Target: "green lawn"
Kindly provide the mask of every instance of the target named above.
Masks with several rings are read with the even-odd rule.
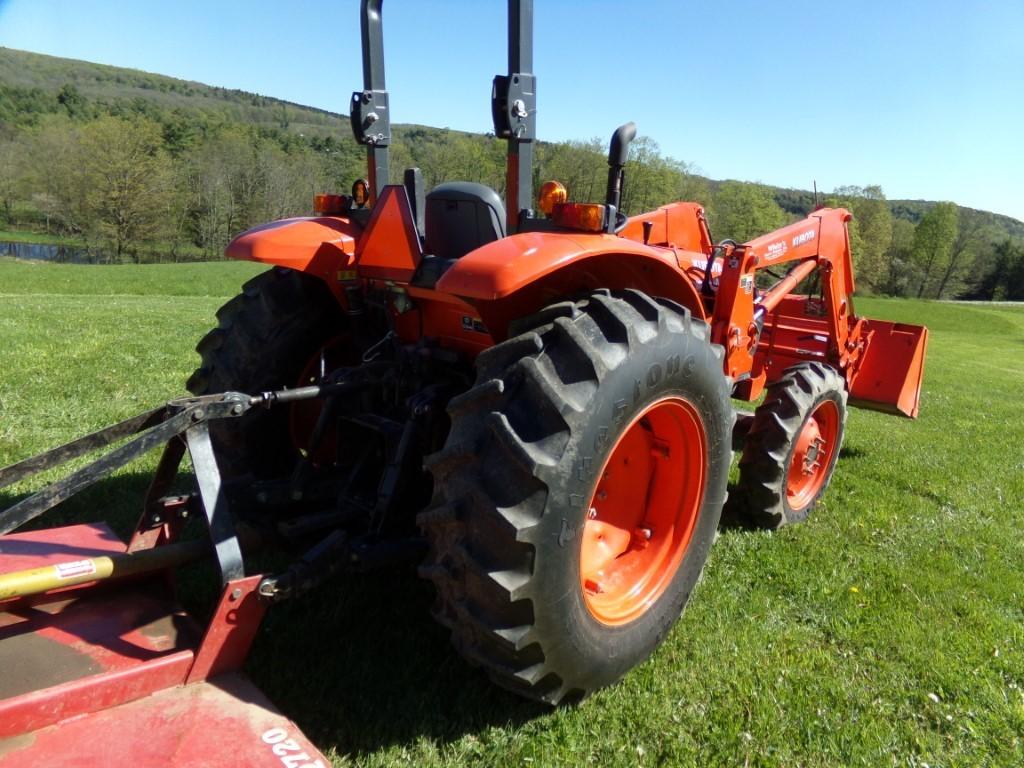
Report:
[[[78,238],[21,230],[4,230],[0,229],[0,242],[7,242],[28,243],[62,245],[71,246],[85,246],[84,241]]]
[[[432,590],[409,573],[340,578],[305,600],[272,609],[250,658],[249,674],[338,765],[547,765],[1015,766],[1024,764],[1024,423],[1024,308],[861,299],[856,308],[866,315],[929,325],[932,332],[921,411],[915,422],[863,411],[851,411],[843,457],[823,505],[809,522],[775,534],[724,529],[686,614],[651,661],[577,707],[550,712],[496,690],[458,658],[427,614]],[[214,321],[214,312],[257,267],[232,263],[98,267],[0,262],[0,466],[183,392],[183,382],[198,360],[193,345]],[[153,460],[126,471],[71,510],[130,521]]]

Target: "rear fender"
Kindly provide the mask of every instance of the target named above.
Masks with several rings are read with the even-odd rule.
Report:
[[[344,278],[343,272],[355,269],[355,245],[362,228],[358,224],[342,217],[303,217],[274,221],[251,229],[236,237],[228,246],[225,252],[226,258],[251,261],[288,268],[315,276],[325,281],[335,294],[341,296],[339,281]]]
[[[475,305],[495,342],[507,338],[509,322],[535,312],[547,305],[597,289],[635,289],[654,296],[670,299],[688,307],[695,317],[706,321],[707,317],[698,292],[691,281],[682,272],[682,255],[671,248],[646,246],[634,241],[608,235],[523,233],[488,244],[462,257],[437,281],[436,290],[462,298]]]

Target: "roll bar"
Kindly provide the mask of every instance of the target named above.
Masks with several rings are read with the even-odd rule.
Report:
[[[536,79],[533,73],[533,0],[508,0],[508,74],[495,76],[492,88],[492,114],[495,135],[508,141],[506,179],[507,232],[515,232],[525,211],[529,211],[533,202],[533,142],[536,137]],[[384,66],[382,15],[383,0],[361,0],[361,27],[363,90],[353,92],[350,107],[350,122],[357,142],[367,147],[368,177],[371,193],[376,200],[389,179],[389,148],[391,134]]]
[[[389,154],[388,149],[391,139],[390,117],[388,107],[388,94],[385,83],[383,44],[382,11],[383,0],[361,0],[361,33],[363,80],[363,90],[353,92],[350,107],[350,121],[356,141],[367,146],[368,178],[370,190],[375,201],[389,180]]]
[[[533,72],[533,0],[508,0],[508,74],[495,76],[492,88],[492,114],[495,136],[507,140],[506,198],[507,230],[510,234],[518,230],[520,219],[532,208],[533,141],[536,137],[536,78]]]

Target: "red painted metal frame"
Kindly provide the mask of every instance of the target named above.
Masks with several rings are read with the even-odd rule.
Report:
[[[18,754],[27,734],[36,736],[59,724],[62,733],[70,719],[123,712],[122,726],[137,716],[153,719],[153,711],[132,704],[169,688],[197,689],[208,679],[219,680],[241,668],[266,608],[256,592],[261,576],[254,575],[227,583],[205,633],[171,600],[166,580],[157,574],[147,579],[95,586],[81,585],[25,600],[10,600],[0,606],[0,663],[8,672],[0,685],[0,765],[6,765],[4,754]],[[10,572],[102,554],[124,553],[126,546],[105,525],[92,524],[0,536],[0,572]],[[10,764],[44,764],[38,754],[78,756],[75,742],[48,736],[44,753],[29,750],[33,761]],[[256,739],[255,754],[267,756],[246,765],[281,765],[283,747]],[[295,753],[309,758],[294,764],[315,766],[322,757],[310,746]],[[234,765],[232,739],[225,739],[220,764]],[[289,744],[302,739],[299,730],[277,715],[275,721],[287,725]],[[18,663],[29,666],[20,680],[9,673]],[[182,714],[189,705],[187,696],[175,702]],[[130,755],[120,754],[117,761],[142,765],[129,759]],[[194,765],[169,759],[161,764]],[[135,545],[149,544],[135,535]],[[172,722],[164,722],[164,730],[175,728]],[[162,536],[161,526],[149,529]],[[41,686],[30,690],[28,682]],[[135,748],[145,751],[141,742]]]
[[[73,766],[77,768],[106,768],[117,765],[170,768],[200,768],[238,766],[253,768],[326,768],[330,764],[294,723],[282,716],[253,684],[238,674],[225,674],[213,681],[169,688],[141,699],[6,739],[0,737],[0,768],[26,768],[30,766]]]
[[[40,729],[68,719],[139,699],[164,689],[184,683],[186,675],[193,661],[193,652],[185,651],[173,655],[161,657],[133,667],[83,678],[56,686],[0,701],[0,738],[7,738]]]
[[[187,682],[194,682],[235,670],[241,669],[266,609],[266,604],[261,601],[256,591],[262,577],[258,575],[228,582],[197,652],[195,661],[188,674]]]

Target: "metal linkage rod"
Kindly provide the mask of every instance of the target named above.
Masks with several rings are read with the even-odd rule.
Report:
[[[276,404],[327,396],[347,391],[353,384],[341,383],[270,392],[254,396],[233,392],[207,396],[179,399],[7,467],[0,469],[0,489],[127,438],[131,439],[93,462],[0,512],[0,535],[9,533],[47,511],[81,490],[97,482],[143,454],[184,434],[188,431],[211,420],[240,417],[257,405],[270,407]],[[216,468],[210,447],[205,464],[212,474]],[[213,486],[209,486],[203,502],[211,503],[218,493],[209,494]],[[188,441],[191,449],[198,443],[194,438]],[[200,451],[207,447],[200,438]]]
[[[191,407],[169,417],[113,451],[14,505],[0,513],[0,535],[9,533],[52,508],[84,488],[106,477],[119,468],[152,449],[163,444],[190,426],[197,408]],[[52,461],[40,462],[41,457],[27,460],[39,465],[38,471],[62,464],[70,458],[83,454],[84,450],[65,456],[62,452],[66,445],[49,452]]]
[[[60,465],[80,456],[111,444],[131,435],[146,430],[166,418],[166,406],[161,406],[67,443],[38,455],[0,469],[0,488],[11,485],[35,473]]]

